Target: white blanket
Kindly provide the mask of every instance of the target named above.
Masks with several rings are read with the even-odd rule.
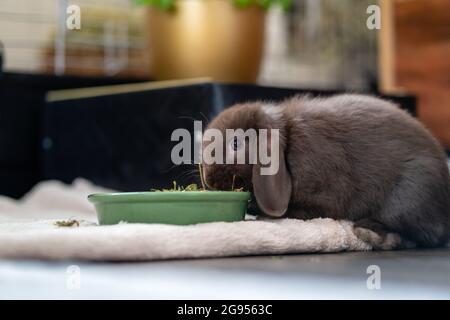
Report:
[[[359,240],[353,233],[351,222],[328,219],[317,219],[306,221],[291,219],[248,221],[229,223],[211,223],[183,226],[152,224],[121,224],[110,226],[98,226],[93,206],[86,199],[87,194],[108,191],[95,186],[84,180],[78,179],[71,185],[65,185],[59,182],[49,181],[40,183],[21,200],[17,201],[4,197],[0,197],[0,258],[10,258],[21,259],[25,258],[58,260],[66,259],[122,261],[235,256],[249,255],[370,250],[371,246]],[[80,226],[58,227],[54,221],[73,219],[81,221]]]

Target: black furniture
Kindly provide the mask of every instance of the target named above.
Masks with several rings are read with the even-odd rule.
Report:
[[[130,81],[126,79],[84,78],[82,77],[50,76],[3,72],[0,77],[0,195],[5,195],[13,197],[20,197],[39,181],[42,176],[40,172],[39,157],[41,139],[40,135],[42,114],[45,102],[45,95],[50,90],[54,90],[125,83]]]

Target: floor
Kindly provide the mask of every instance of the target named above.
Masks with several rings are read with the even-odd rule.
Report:
[[[32,299],[78,299],[82,298],[123,299],[149,298],[162,299],[355,299],[450,299],[450,248],[428,250],[413,250],[390,252],[361,252],[330,254],[311,254],[276,256],[265,256],[138,263],[108,263],[17,261],[0,261],[0,298],[5,299],[27,298]]]

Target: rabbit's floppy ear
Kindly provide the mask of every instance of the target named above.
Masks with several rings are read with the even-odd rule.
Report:
[[[282,217],[287,211],[292,191],[291,177],[287,167],[284,148],[280,146],[278,154],[278,159],[273,160],[279,162],[278,170],[275,174],[269,175],[263,175],[260,170],[265,167],[259,161],[253,165],[252,174],[252,179],[253,191],[258,205],[264,213],[272,217]],[[268,144],[268,148],[270,148],[270,144]]]

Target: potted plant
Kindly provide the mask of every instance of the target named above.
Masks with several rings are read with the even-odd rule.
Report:
[[[274,4],[278,4],[287,9],[293,0],[135,0],[142,4],[148,4],[149,59],[152,77],[158,80],[174,79],[209,76],[217,81],[232,82],[256,82],[262,57],[263,49],[265,21],[265,10]]]

